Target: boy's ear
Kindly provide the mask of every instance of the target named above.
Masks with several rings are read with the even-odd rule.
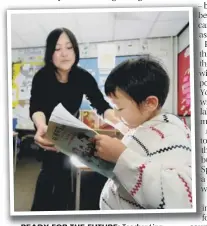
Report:
[[[148,96],[145,102],[148,109],[149,110],[153,111],[157,109],[159,104],[159,101],[157,97],[155,96]]]

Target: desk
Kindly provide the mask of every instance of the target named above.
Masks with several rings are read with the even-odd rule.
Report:
[[[15,128],[15,130],[24,130],[31,131],[35,131],[35,128],[33,124],[29,125],[27,125],[17,124]]]
[[[18,138],[18,133],[13,131],[14,146],[14,162],[13,160],[14,168],[14,173],[16,170],[16,166],[17,158],[18,150],[17,146]]]
[[[84,171],[92,171],[92,170],[81,162],[75,157],[72,156],[70,160],[72,165],[76,167],[77,171],[76,172],[76,186],[75,203],[75,210],[79,210],[80,208],[80,196],[81,180],[81,172]],[[73,179],[72,180],[73,182]]]

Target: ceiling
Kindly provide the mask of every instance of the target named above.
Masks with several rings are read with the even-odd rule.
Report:
[[[17,14],[11,13],[11,44],[12,48],[40,47],[45,46],[45,41],[47,36],[50,31],[58,27],[65,27],[70,29],[76,36],[79,43],[102,42],[119,40],[123,40],[158,37],[176,36],[180,31],[189,21],[189,11],[163,11],[159,12],[155,11],[144,12],[101,12],[83,13],[71,12],[63,13],[65,12],[57,13],[41,13]]]

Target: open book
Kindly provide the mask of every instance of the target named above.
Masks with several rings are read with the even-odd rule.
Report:
[[[90,140],[98,133],[96,132],[69,113],[62,105],[63,104],[58,104],[53,111],[48,124],[47,137],[54,143],[56,148],[61,152],[69,156],[76,156],[84,164],[93,170],[109,178],[113,176],[113,169],[115,165],[114,163],[108,162],[98,157],[94,156],[95,148],[95,144]]]

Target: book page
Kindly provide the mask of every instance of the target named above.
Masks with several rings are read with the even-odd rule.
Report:
[[[54,110],[49,121],[47,134],[46,135],[55,145],[56,148],[61,152],[69,156],[76,156],[84,164],[93,170],[107,177],[113,177],[113,172],[114,164],[101,159],[95,156],[95,144],[93,140],[94,137],[97,133],[86,125],[77,119],[72,115],[60,104],[54,109]]]

